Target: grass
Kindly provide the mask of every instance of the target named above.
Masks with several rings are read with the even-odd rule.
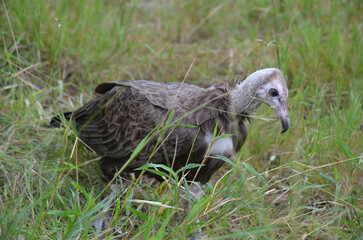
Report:
[[[185,239],[197,234],[201,228],[207,239],[360,239],[362,235],[362,212],[363,154],[362,150],[363,36],[362,1],[314,1],[310,0],[288,1],[168,1],[164,0],[148,1],[88,1],[2,0],[0,10],[1,47],[0,60],[0,233],[1,239],[90,239],[98,237],[143,239]],[[145,79],[167,82],[183,80],[190,66],[186,82],[207,86],[215,83],[226,82],[228,77],[245,76],[257,69],[268,67],[278,67],[285,73],[290,93],[288,105],[291,119],[291,130],[280,136],[280,123],[256,120],[248,126],[249,136],[232,165],[228,163],[214,175],[206,190],[206,196],[196,204],[187,195],[179,194],[181,186],[170,180],[158,186],[141,182],[120,195],[113,205],[115,213],[110,229],[97,233],[89,224],[110,199],[108,186],[101,179],[98,157],[83,148],[72,132],[47,128],[51,116],[63,111],[73,110],[92,99],[95,86],[102,82],[118,80]],[[257,116],[272,117],[273,112],[265,107],[256,112]],[[183,196],[189,203],[187,208],[181,200]]]

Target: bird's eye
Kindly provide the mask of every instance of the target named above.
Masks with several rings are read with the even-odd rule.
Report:
[[[269,91],[269,95],[272,97],[278,97],[279,95],[279,93],[277,89],[271,88]]]

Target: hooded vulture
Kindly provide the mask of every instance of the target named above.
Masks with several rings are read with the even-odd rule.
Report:
[[[111,180],[119,169],[123,167],[143,139],[148,140],[142,149],[125,168],[124,173],[140,173],[140,167],[148,163],[154,163],[167,165],[176,171],[191,163],[203,164],[202,166],[182,171],[187,180],[204,184],[209,181],[211,175],[219,169],[225,161],[218,156],[231,157],[236,146],[242,146],[247,136],[245,123],[249,117],[263,102],[272,108],[281,120],[283,132],[288,130],[290,122],[287,106],[288,90],[282,72],[275,68],[268,68],[257,71],[250,75],[242,82],[235,84],[217,85],[205,88],[190,84],[173,82],[169,83],[162,83],[144,80],[111,82],[100,84],[95,91],[100,95],[77,110],[73,112],[64,113],[64,117],[74,123],[80,138],[87,146],[101,156],[101,169],[106,178]],[[51,125],[55,127],[61,126],[61,116],[56,116],[51,121]]]

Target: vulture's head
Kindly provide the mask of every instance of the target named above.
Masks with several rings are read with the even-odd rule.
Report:
[[[282,72],[278,69],[274,68],[266,68],[255,72],[250,75],[242,82],[236,85],[236,87],[231,94],[233,103],[234,103],[237,113],[244,113],[251,114],[263,103],[265,103],[273,109],[280,119],[283,129],[282,133],[286,132],[289,128],[290,124],[289,112],[287,107],[288,91]]]

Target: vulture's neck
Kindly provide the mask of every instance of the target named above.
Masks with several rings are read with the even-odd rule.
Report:
[[[260,106],[262,102],[257,96],[257,90],[269,80],[267,76],[271,74],[271,69],[265,69],[256,72],[250,75],[242,82],[236,85],[234,89],[232,89],[231,94],[231,101],[233,106],[236,113],[242,113],[251,114]]]

